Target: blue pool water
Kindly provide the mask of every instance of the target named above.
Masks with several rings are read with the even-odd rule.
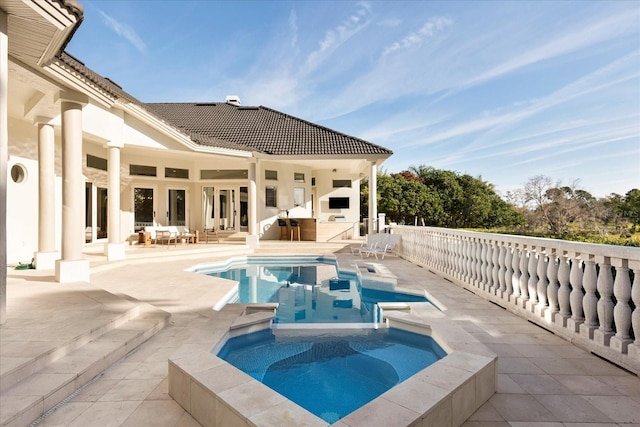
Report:
[[[446,355],[440,346],[430,337],[395,329],[373,330],[366,335],[335,338],[313,337],[278,339],[268,330],[245,335],[230,339],[216,355],[329,423],[333,423],[379,396],[383,393]]]
[[[381,302],[427,302],[427,299],[419,295],[362,288],[357,275],[337,270],[335,261],[321,257],[275,258],[254,257],[240,263],[202,268],[199,272],[214,276],[237,281],[238,285],[237,293],[230,296],[227,302],[234,303],[278,303],[275,322],[280,323],[367,323],[376,322],[379,314],[376,303]]]

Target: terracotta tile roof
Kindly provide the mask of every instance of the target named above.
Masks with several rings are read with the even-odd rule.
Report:
[[[214,103],[143,103],[125,91],[113,81],[100,75],[66,52],[61,52],[58,58],[61,63],[86,79],[92,84],[117,99],[123,99],[144,108],[153,115],[190,137],[192,141],[203,146],[216,147],[246,151],[256,151],[268,154],[277,155],[375,155],[391,156],[392,151],[380,146],[280,112],[263,106],[256,107],[238,106],[224,102]]]
[[[391,155],[392,151],[380,146],[277,111],[263,106],[256,107],[238,106],[223,102],[217,103],[155,103],[145,104],[149,110],[179,128],[195,134],[213,137],[248,147],[259,152],[275,155],[387,155]]]

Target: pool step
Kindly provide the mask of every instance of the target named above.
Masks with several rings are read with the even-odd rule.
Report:
[[[26,426],[38,419],[68,397],[72,395],[109,367],[157,333],[168,323],[170,314],[147,304],[131,300],[124,296],[118,296],[123,304],[131,306],[127,310],[102,321],[99,326],[91,325],[91,319],[87,319],[88,326],[86,332],[59,344],[54,348],[47,349],[12,368],[8,368],[0,377],[1,394],[0,405],[0,427]]]

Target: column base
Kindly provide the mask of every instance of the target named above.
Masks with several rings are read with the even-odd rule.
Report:
[[[80,260],[57,260],[55,267],[55,280],[60,283],[83,282],[90,282],[90,267],[89,260],[82,259]]]
[[[60,252],[55,251],[53,252],[34,252],[34,262],[36,270],[51,270],[55,269],[56,265],[56,261],[61,258]]]
[[[105,243],[104,248],[104,253],[107,257],[107,261],[114,261],[121,260],[125,259],[125,243]]]
[[[246,238],[246,243],[251,249],[255,249],[259,247],[259,236],[257,235],[247,235]]]

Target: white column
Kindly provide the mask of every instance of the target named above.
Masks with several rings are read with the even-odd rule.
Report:
[[[108,152],[108,191],[107,195],[108,211],[108,222],[107,227],[108,241],[105,245],[104,253],[109,261],[121,260],[125,258],[125,243],[121,241],[120,226],[120,210],[121,206],[120,193],[120,151],[124,144],[115,141],[111,141],[106,144]]]
[[[60,252],[55,249],[55,144],[54,127],[49,123],[51,119],[47,117],[37,117],[35,121],[38,127],[38,243],[38,250],[34,255],[34,261],[36,269],[43,270],[54,270],[56,260],[60,259]]]
[[[61,283],[83,281],[89,281],[89,261],[83,258],[83,247],[85,239],[84,215],[85,211],[84,182],[82,171],[82,139],[83,135],[82,122],[82,108],[88,101],[86,96],[70,92],[60,92],[56,97],[56,101],[61,101],[62,129],[62,252],[62,259],[57,261],[55,275],[56,281]]]
[[[369,192],[368,215],[369,221],[367,233],[372,234],[378,229],[373,227],[377,218],[377,196],[376,198],[377,190],[377,167],[375,162],[372,162],[371,164],[369,176]]]
[[[257,215],[257,185],[256,181],[257,175],[257,163],[254,161],[250,161],[248,172],[249,185],[248,189],[249,205],[248,219],[249,233],[246,239],[246,243],[250,248],[254,249],[259,246],[258,224]]]
[[[8,114],[7,110],[8,100],[7,96],[8,82],[8,38],[7,15],[4,10],[0,9],[0,172],[0,284],[0,324],[6,323],[6,299],[7,293],[6,289],[7,269],[6,219],[7,181],[8,151]]]

